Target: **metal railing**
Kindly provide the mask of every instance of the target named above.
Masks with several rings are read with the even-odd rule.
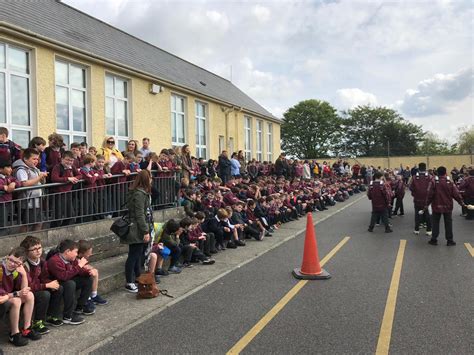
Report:
[[[132,173],[128,176],[119,174],[103,180],[104,184],[92,187],[82,180],[75,184],[67,183],[54,183],[18,188],[13,192],[14,199],[12,201],[0,202],[0,235],[7,235],[26,231],[52,228],[74,224],[89,222],[117,216],[126,209],[126,197],[134,178],[137,173]],[[153,180],[152,185],[152,208],[156,209],[177,206],[178,187],[175,175],[163,176],[157,176],[156,171],[152,171]],[[60,192],[67,185],[71,191]]]

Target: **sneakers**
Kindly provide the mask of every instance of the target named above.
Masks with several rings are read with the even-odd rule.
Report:
[[[455,246],[456,244],[456,242],[452,240],[448,240],[447,242],[447,246]]]
[[[74,325],[79,325],[85,322],[85,319],[78,315],[73,313],[72,317],[71,318],[65,317],[63,317],[63,321],[61,321],[65,324]]]
[[[386,229],[385,228],[385,233],[391,233],[394,231],[390,228]]]
[[[98,293],[95,297],[91,297],[92,302],[97,305],[104,305],[108,304],[108,301],[100,296]]]
[[[169,274],[170,273],[178,274],[181,273],[182,269],[176,266],[172,266],[174,267],[170,267],[168,270]],[[135,291],[138,292],[138,291],[139,290]]]
[[[160,276],[155,274],[155,280],[156,284],[160,284],[161,283]]]
[[[22,330],[21,333],[23,338],[26,338],[35,341],[41,339],[42,336],[33,329],[30,326],[30,328]]]
[[[419,230],[414,230],[414,232],[412,232],[416,235],[419,235],[420,234]]]
[[[95,313],[96,309],[94,302],[92,300],[88,300],[86,304],[82,307],[82,314],[87,315],[91,315]]]
[[[49,328],[47,328],[44,324],[42,320],[37,320],[39,321],[35,321],[32,327],[33,330],[37,333],[41,335],[42,335],[46,334],[50,332]]]
[[[215,263],[215,260],[213,259],[208,258],[208,259],[203,260],[202,263],[204,265],[211,265]]]
[[[46,324],[51,325],[55,327],[58,327],[63,325],[64,324],[62,320],[58,318],[54,317],[48,317],[45,322]]]
[[[246,246],[246,243],[240,240],[236,240],[235,243],[237,246]]]
[[[433,235],[432,234],[432,231],[426,231],[426,235],[429,236]]]
[[[169,274],[170,273],[166,270],[159,268],[155,271],[156,276],[157,275],[164,276],[168,276]]]
[[[233,242],[228,242],[227,247],[227,248],[232,249],[236,249],[237,247],[237,245]]]
[[[22,336],[22,335],[20,332],[9,336],[9,342],[18,347],[25,346],[28,344],[28,339]]]
[[[184,262],[182,266],[184,268],[191,268],[194,266],[189,262]]]
[[[138,288],[134,283],[130,283],[126,285],[125,288],[128,292],[134,293],[138,293]]]
[[[436,239],[430,239],[428,242],[428,244],[433,245],[438,245],[438,243]]]
[[[266,237],[272,237],[273,236],[270,232],[266,231],[265,234]]]

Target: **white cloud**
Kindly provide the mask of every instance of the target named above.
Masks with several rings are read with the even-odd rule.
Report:
[[[338,103],[337,106],[341,109],[349,109],[355,107],[359,105],[370,105],[374,106],[377,105],[377,99],[375,95],[371,93],[362,90],[358,88],[346,88],[337,90],[337,99]]]
[[[409,116],[420,117],[446,113],[450,108],[458,102],[474,94],[473,85],[474,73],[472,68],[464,68],[455,73],[445,74],[436,74],[431,78],[420,81],[415,89],[408,89],[403,100],[399,104],[400,109]]]
[[[270,10],[266,7],[259,5],[255,5],[252,10],[252,14],[256,17],[257,21],[261,22],[262,23],[267,23],[270,18],[271,14]]]
[[[172,53],[228,79],[232,68],[234,83],[260,104],[276,115],[303,100],[312,98],[325,100],[339,108],[368,103],[393,107],[399,110],[403,107],[405,118],[418,120],[425,130],[436,124],[436,130],[442,131],[443,121],[455,126],[472,117],[473,106],[469,104],[469,95],[462,100],[458,69],[472,67],[474,7],[471,0],[443,1],[418,1],[400,0],[389,2],[381,0],[367,1],[342,1],[286,0],[261,2],[257,0],[239,1],[198,0],[192,1],[118,0],[62,0],[67,3]],[[435,112],[427,119],[413,114]],[[465,89],[468,82],[472,83],[472,77],[463,76]],[[436,77],[435,73],[454,73]]]

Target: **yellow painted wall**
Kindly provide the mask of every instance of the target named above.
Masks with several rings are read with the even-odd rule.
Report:
[[[38,135],[45,138],[51,133],[56,131],[55,84],[55,59],[59,58],[63,60],[79,64],[87,68],[87,115],[88,119],[87,126],[90,145],[101,147],[105,134],[105,77],[107,73],[119,76],[129,80],[129,105],[130,121],[129,134],[131,138],[141,141],[142,137],[150,137],[152,149],[157,152],[164,148],[171,148],[171,97],[173,93],[186,98],[186,141],[191,147],[191,152],[195,155],[195,100],[206,103],[208,108],[208,158],[217,158],[219,154],[219,136],[225,136],[225,148],[229,150],[229,138],[232,137],[234,142],[234,151],[244,150],[244,112],[238,109],[232,110],[228,113],[228,128],[226,133],[226,116],[221,108],[221,104],[205,99],[169,88],[165,85],[162,92],[153,95],[149,92],[151,83],[157,82],[152,79],[146,79],[96,62],[69,51],[49,47],[26,40],[19,40],[11,36],[4,35],[0,37],[0,41],[5,41],[32,49],[31,63],[32,73],[31,77],[32,93],[31,104],[33,108],[32,113],[33,128],[32,136]],[[280,131],[279,124],[273,122],[273,157],[276,158],[280,152]],[[256,157],[256,120],[261,119],[249,114],[252,119],[252,158]],[[267,120],[264,119],[262,152],[264,160],[266,159],[267,142]]]
[[[379,166],[383,168],[399,168],[401,163],[404,167],[408,166],[410,167],[416,166],[422,162],[426,163],[428,168],[444,166],[449,170],[456,166],[459,169],[462,165],[471,166],[474,164],[474,155],[446,155],[442,156],[415,156],[393,157],[387,158],[389,157],[362,157],[355,159],[345,159],[352,165],[356,163],[367,165]],[[331,164],[338,159],[326,159],[322,158],[317,160],[318,162],[329,161]]]

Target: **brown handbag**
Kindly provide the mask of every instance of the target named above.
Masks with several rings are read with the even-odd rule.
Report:
[[[157,297],[160,292],[157,286],[154,275],[153,273],[143,273],[136,279],[138,288],[137,299],[148,299]]]

